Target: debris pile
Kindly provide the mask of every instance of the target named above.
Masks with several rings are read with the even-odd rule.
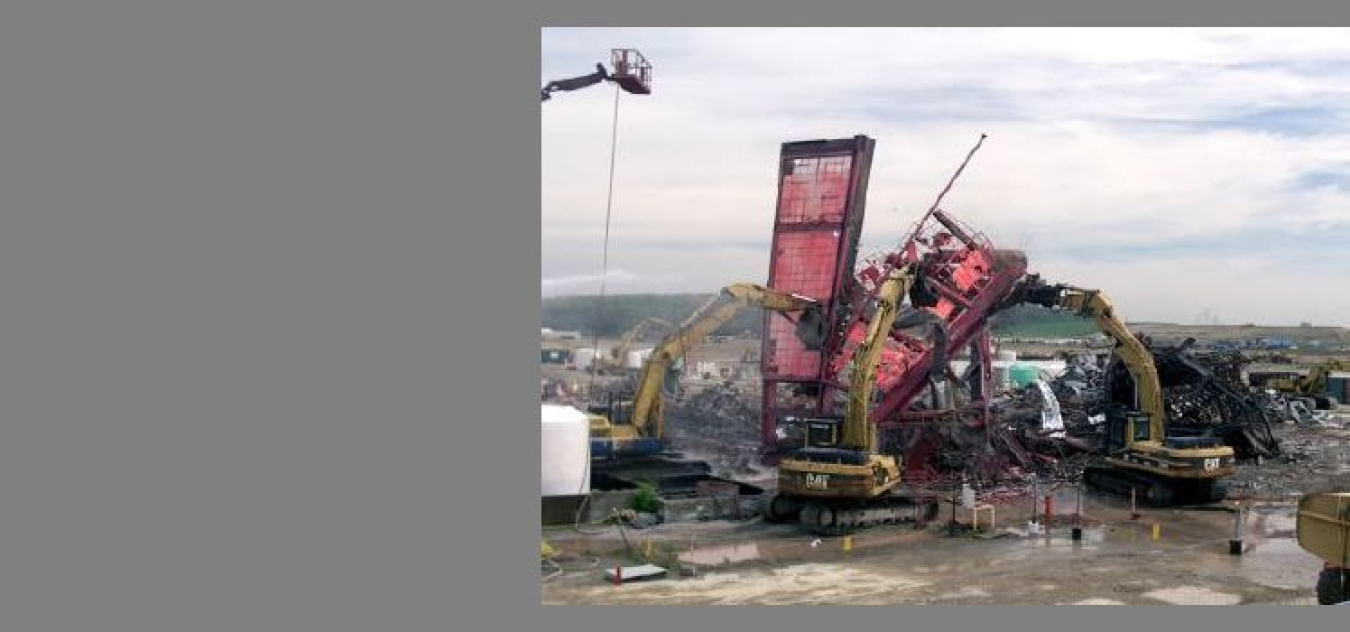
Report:
[[[1281,453],[1274,457],[1261,459],[1259,463],[1240,464],[1236,474],[1227,481],[1230,498],[1270,498],[1277,499],[1313,491],[1340,491],[1350,486],[1350,439],[1350,431],[1331,424],[1325,427],[1295,424],[1276,424],[1273,429],[1281,444]]]
[[[1258,398],[1271,418],[1282,422],[1307,425],[1326,425],[1333,422],[1334,417],[1329,411],[1317,410],[1314,398],[1286,394],[1272,390],[1258,394]]]
[[[931,458],[926,459],[929,470],[920,475],[930,486],[966,480],[986,490],[1000,486],[1024,486],[1031,476],[1043,480],[1074,480],[1090,460],[1095,446],[1093,442],[1066,432],[1067,419],[1048,413],[1058,406],[1051,385],[1042,382],[995,400],[991,404],[991,424],[981,424],[978,419],[952,419],[931,423],[920,423],[888,431],[883,438],[883,449],[898,453],[914,453],[915,446],[930,445]]]
[[[665,433],[672,447],[679,451],[699,455],[724,473],[742,475],[760,472],[754,465],[758,462],[760,451],[759,422],[760,414],[758,397],[745,393],[729,381],[705,388],[684,390],[679,395],[668,400],[664,417]]]
[[[731,435],[735,438],[746,438],[753,441],[758,439],[759,412],[757,402],[743,393],[731,381],[725,381],[717,385],[695,390],[691,389],[671,403],[672,411],[683,417],[697,418],[705,422],[707,430],[722,434]]]
[[[1262,396],[1251,391],[1242,381],[1242,369],[1248,361],[1237,351],[1194,353],[1189,350],[1195,339],[1188,339],[1179,345],[1157,345],[1146,339],[1144,343],[1153,355],[1162,387],[1167,426],[1170,434],[1185,436],[1216,436],[1233,448],[1239,459],[1279,455],[1280,447],[1270,428],[1271,419]],[[1115,361],[1108,372],[1109,391],[1114,401],[1125,402],[1133,385],[1124,367]]]
[[[1068,432],[1077,435],[1089,435],[1104,421],[1105,407],[1105,372],[1102,364],[1098,361],[1096,356],[1085,354],[1069,358],[1068,363],[1063,373],[1050,382],[1050,386],[1059,403],[1060,412]]]
[[[927,431],[937,445],[931,461],[936,477],[964,476],[987,485],[1016,480],[1031,474],[1043,479],[1064,480],[1075,478],[1101,447],[1105,433],[1105,412],[1111,402],[1131,402],[1134,396],[1132,379],[1119,359],[1085,354],[1069,358],[1067,368],[1052,380],[1009,391],[991,402],[991,422],[987,428],[977,423],[946,423]],[[1153,355],[1161,382],[1169,434],[1184,436],[1215,436],[1233,448],[1239,458],[1248,461],[1285,456],[1270,424],[1292,415],[1302,423],[1313,423],[1317,416],[1301,402],[1253,392],[1243,384],[1242,373],[1248,361],[1237,351],[1195,353],[1190,350],[1191,340],[1178,345],[1162,345],[1142,340]],[[916,429],[892,444],[911,447],[921,440]],[[1293,413],[1275,414],[1276,408]]]

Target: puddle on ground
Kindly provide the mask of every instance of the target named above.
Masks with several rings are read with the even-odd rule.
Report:
[[[690,564],[713,566],[761,558],[758,543],[748,543],[730,545],[701,547],[682,553],[678,557],[679,561]]]
[[[1292,534],[1296,528],[1296,517],[1292,512],[1284,513],[1254,513],[1245,520],[1244,527],[1256,533],[1268,535],[1281,534]]]
[[[1177,605],[1235,605],[1241,602],[1241,595],[1220,592],[1197,586],[1180,586],[1155,590],[1143,593],[1143,597],[1149,598]]]
[[[1126,605],[1126,603],[1121,601],[1105,598],[1090,598],[1070,603],[1069,605]]]
[[[973,598],[980,598],[989,597],[990,593],[982,588],[974,586],[967,586],[956,591],[943,594],[936,597],[935,600],[951,600]]]
[[[853,604],[886,604],[899,602],[903,596],[929,584],[924,581],[893,574],[889,571],[875,571],[836,564],[809,563],[762,571],[739,573],[711,572],[696,578],[662,582],[639,582],[618,586],[600,585],[584,588],[591,595],[604,595],[607,603],[690,604],[726,605],[754,604],[769,605],[800,605],[846,603]]]
[[[1268,587],[1299,590],[1315,586],[1322,564],[1321,560],[1300,548],[1295,540],[1282,538],[1266,540],[1250,544],[1244,552],[1237,561],[1239,574],[1254,582]]]

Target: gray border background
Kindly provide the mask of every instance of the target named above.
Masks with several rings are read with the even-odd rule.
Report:
[[[539,3],[548,7],[332,2],[105,2],[25,2],[0,5],[0,499],[0,628],[8,630],[147,630],[642,629],[1069,629],[1266,629],[1319,621],[1336,630],[1330,609],[777,608],[682,609],[542,608],[534,566],[537,533],[534,329],[538,320],[538,115],[540,25],[928,24],[1243,23],[1328,23],[1283,3],[1162,3],[1118,2],[1090,11],[1062,2],[948,2],[924,9],[876,1],[869,10],[847,10],[842,2]]]

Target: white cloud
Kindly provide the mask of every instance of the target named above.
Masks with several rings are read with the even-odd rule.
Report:
[[[1034,269],[1053,262],[1069,281],[1101,277],[1111,293],[1131,300],[1131,316],[1146,319],[1219,308],[1220,300],[1195,289],[1222,281],[1232,262],[1212,266],[1250,242],[1261,265],[1246,273],[1280,289],[1343,285],[1343,268],[1301,266],[1299,278],[1287,278],[1288,261],[1328,256],[1327,242],[1307,252],[1298,238],[1350,237],[1350,186],[1299,180],[1312,172],[1350,174],[1350,31],[1322,29],[955,29],[847,30],[697,29],[693,30],[545,29],[541,80],[585,73],[615,45],[639,47],[656,66],[653,96],[622,95],[609,262],[637,276],[613,284],[610,291],[709,291],[733,281],[761,281],[766,277],[779,145],[786,141],[867,134],[877,139],[862,250],[892,244],[929,204],[981,131],[991,135],[944,206],[1003,245],[1028,249]],[[543,278],[596,274],[601,265],[614,91],[603,86],[557,95],[541,107]],[[1272,310],[1234,300],[1231,319],[1350,324],[1350,295],[1290,291],[1291,300]],[[546,291],[594,292],[582,284],[545,284]],[[1168,258],[1190,256],[1181,267]]]

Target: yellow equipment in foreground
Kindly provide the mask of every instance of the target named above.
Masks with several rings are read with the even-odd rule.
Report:
[[[1162,391],[1152,355],[1115,314],[1111,303],[1101,292],[1064,285],[1044,285],[1033,277],[1021,290],[1019,301],[1067,310],[1092,319],[1100,331],[1115,341],[1114,351],[1133,378],[1135,390],[1134,412],[1126,413],[1123,429],[1101,463],[1090,466],[1084,472],[1085,483],[1126,495],[1136,489],[1147,504],[1163,506],[1186,500],[1206,502],[1224,498],[1224,489],[1217,482],[1234,473],[1235,451],[1216,439],[1200,437],[1166,437]]]
[[[1324,561],[1324,567],[1319,577],[1316,590],[1318,602],[1325,605],[1341,603],[1350,598],[1350,576],[1346,570],[1350,565],[1350,492],[1306,494],[1299,502],[1296,524],[1297,540],[1301,547]]]
[[[808,423],[806,446],[789,454],[778,464],[778,493],[770,502],[765,516],[772,521],[786,521],[796,517],[808,530],[825,535],[837,535],[876,524],[918,517],[911,500],[892,493],[901,482],[900,464],[896,457],[876,453],[876,427],[869,415],[876,370],[884,344],[894,324],[902,301],[914,280],[913,267],[905,266],[891,271],[878,289],[875,308],[864,339],[854,350],[848,401],[842,425],[826,419]]]
[[[734,284],[728,286],[698,309],[677,328],[663,339],[644,363],[638,376],[636,389],[632,401],[614,401],[589,407],[592,457],[650,456],[663,450],[664,416],[662,386],[672,366],[691,349],[745,308],[755,306],[781,313],[800,312],[797,322],[799,335],[809,346],[817,344],[822,335],[819,302],[808,297],[779,291],[753,284]]]

